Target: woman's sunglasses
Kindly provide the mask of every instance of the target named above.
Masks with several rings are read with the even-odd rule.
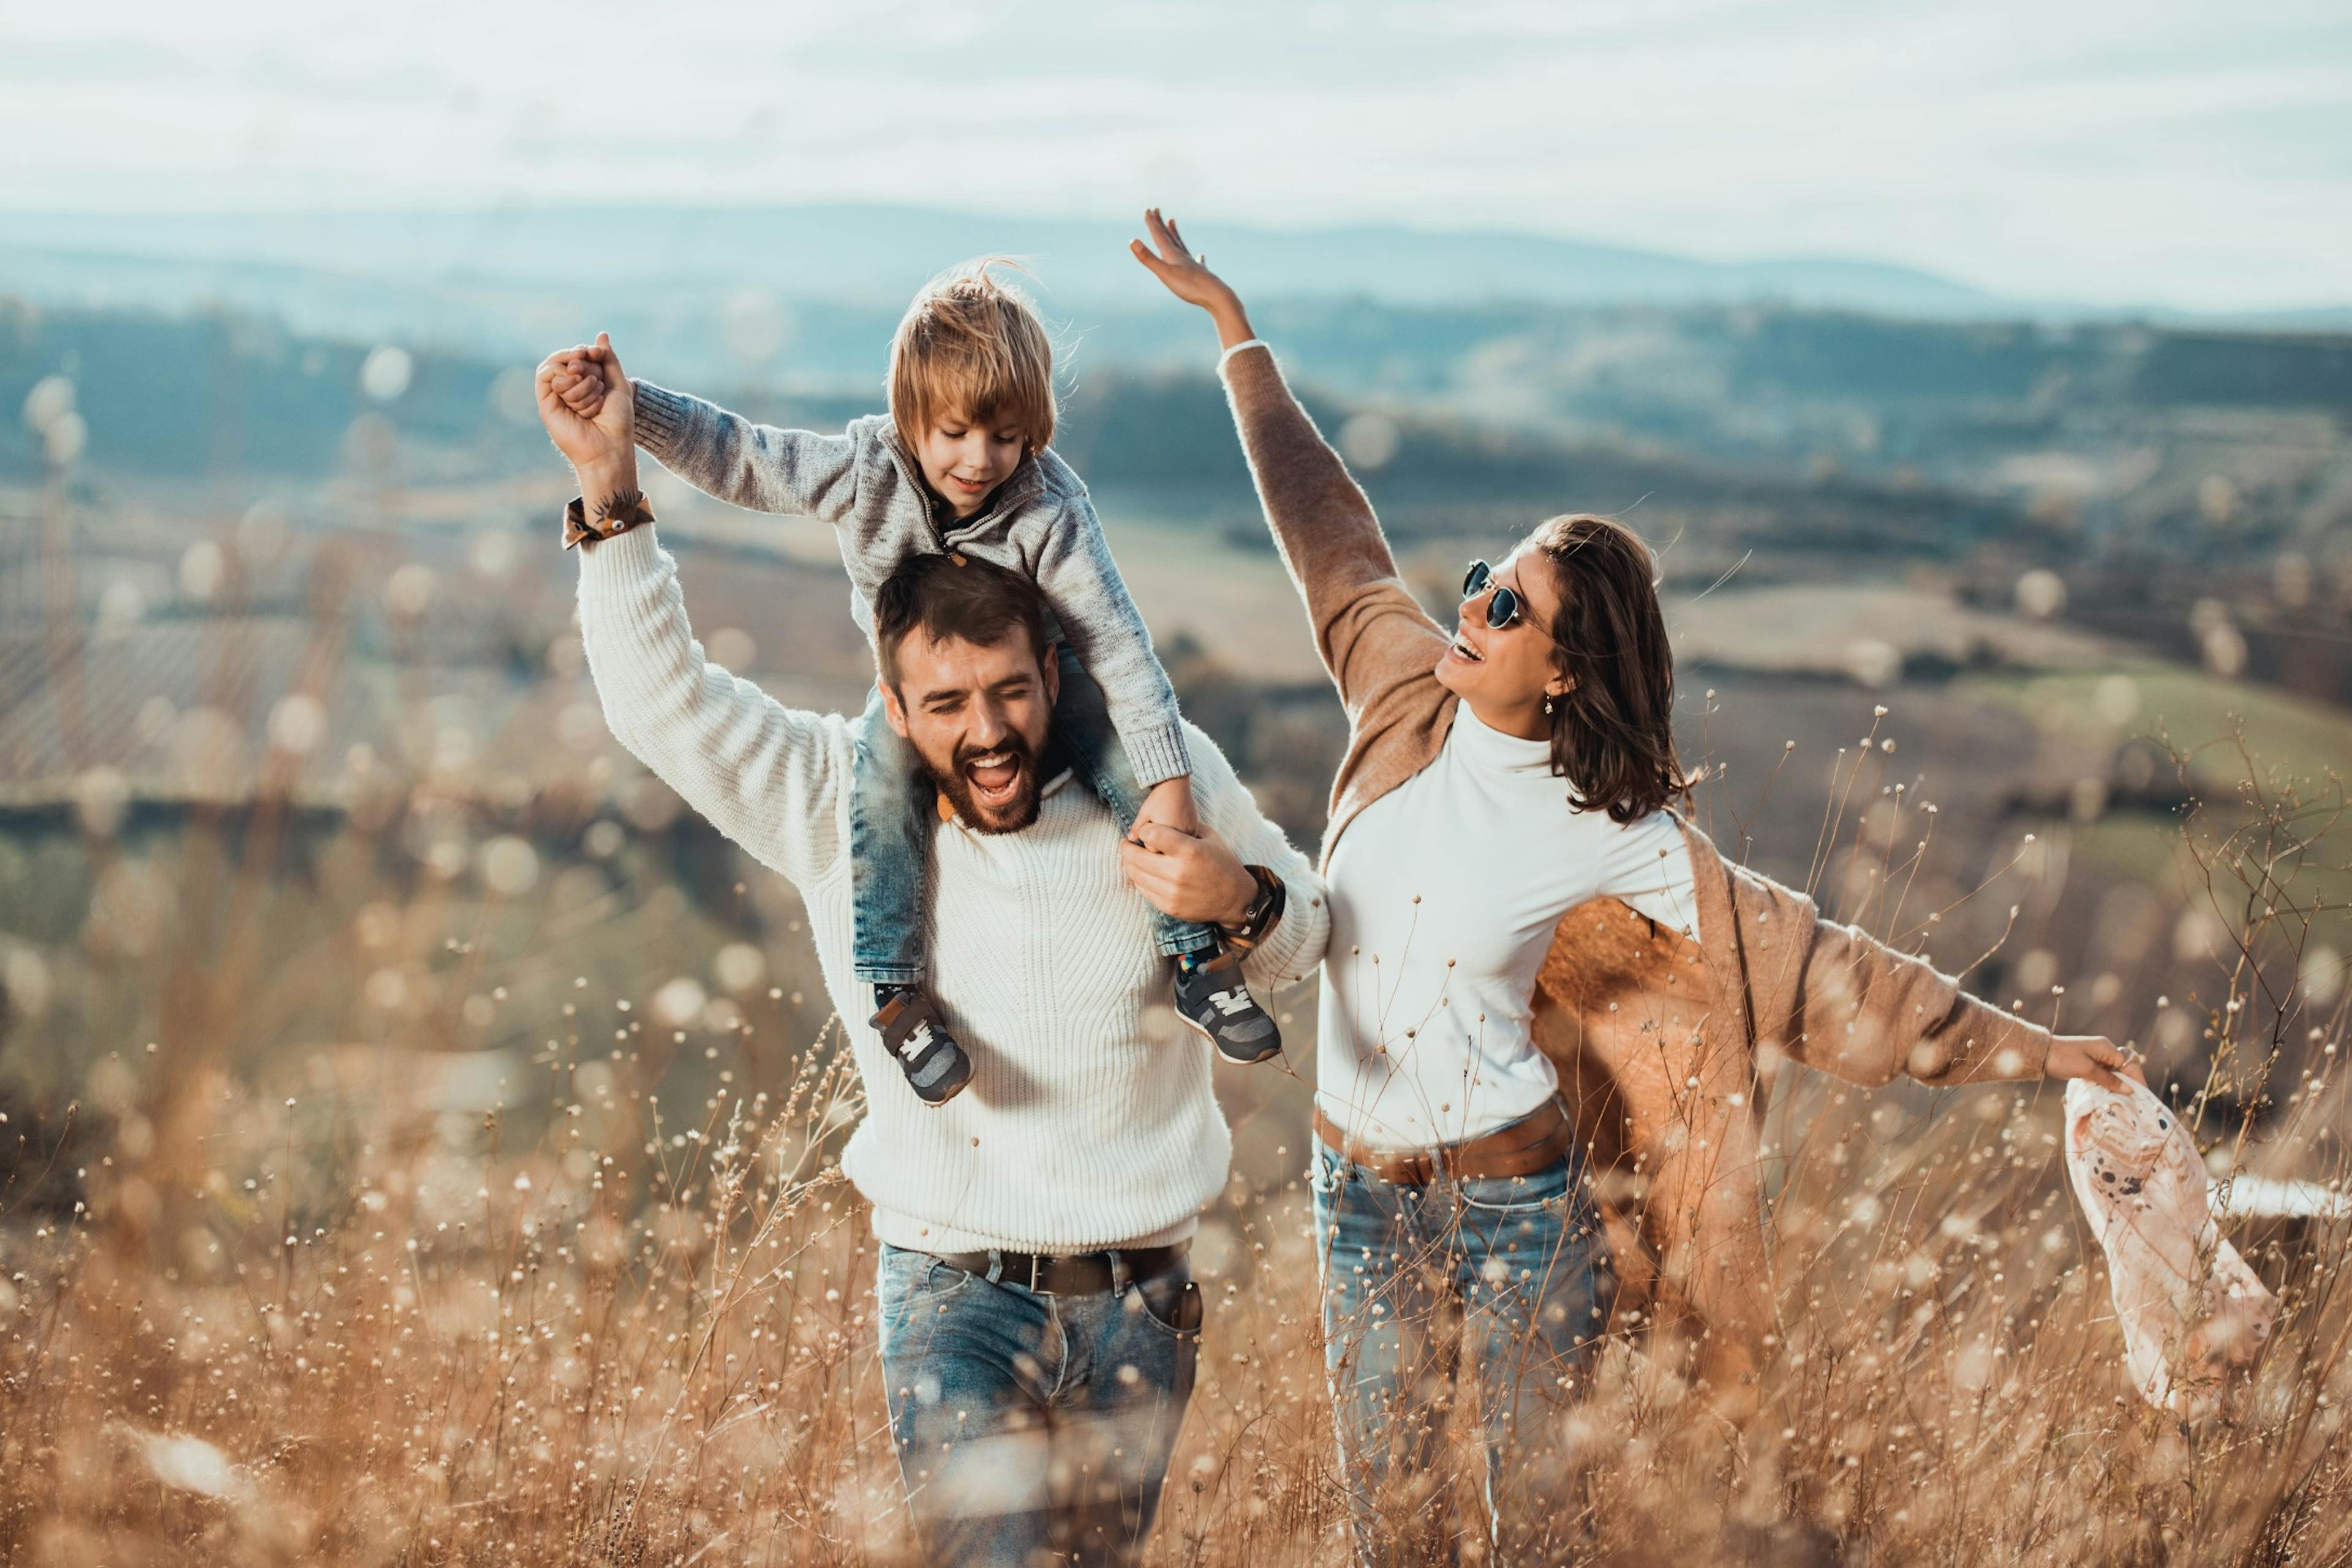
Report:
[[[1526,607],[1523,598],[1510,586],[1495,582],[1493,568],[1485,560],[1474,560],[1465,574],[1461,597],[1465,603],[1493,588],[1486,605],[1486,618],[1488,628],[1498,630],[1507,627],[1521,618]]]

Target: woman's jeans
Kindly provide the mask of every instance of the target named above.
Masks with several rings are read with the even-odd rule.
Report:
[[[913,746],[889,726],[877,687],[858,722],[855,742],[851,820],[855,977],[861,984],[914,984],[925,978],[925,880],[936,814],[936,789]],[[1065,644],[1059,650],[1060,687],[1045,755],[1038,759],[1041,785],[1066,766],[1110,809],[1123,834],[1130,829],[1144,798],[1098,687]],[[1219,939],[1210,926],[1175,920],[1162,913],[1157,916],[1159,952],[1166,957],[1213,950]]]
[[[884,1246],[877,1276],[881,1361],[892,1431],[924,1562],[1023,1568],[1035,1561],[1122,1565],[1139,1560],[1192,1385],[1198,1355],[1200,1307],[1188,1267],[1100,1294],[1056,1296],[963,1272],[927,1254]]]
[[[1612,1262],[1578,1152],[1526,1177],[1443,1179],[1425,1187],[1387,1183],[1318,1143],[1313,1194],[1328,1363],[1358,1558],[1364,1564],[1445,1561],[1459,1550],[1446,1427],[1465,1351],[1475,1378],[1486,1444],[1485,1486],[1491,1560],[1516,1567],[1570,1560],[1581,1539],[1573,1462],[1563,1438],[1567,1413],[1584,1395],[1616,1287]]]

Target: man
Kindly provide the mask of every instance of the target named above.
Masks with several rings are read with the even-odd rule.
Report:
[[[933,996],[974,1053],[971,1084],[948,1105],[927,1107],[870,1026],[848,1029],[869,1108],[842,1162],[872,1208],[882,1253],[877,1295],[886,1392],[903,1475],[927,1557],[950,1563],[1023,1563],[1042,1552],[1088,1563],[1130,1562],[1148,1531],[1192,1380],[1201,1311],[1185,1258],[1198,1211],[1225,1182],[1231,1139],[1210,1089],[1210,1047],[1169,1009],[1151,911],[1213,924],[1247,954],[1243,970],[1262,994],[1320,963],[1328,929],[1321,885],[1311,867],[1263,816],[1211,741],[1189,730],[1202,838],[1150,826],[1143,842],[1123,841],[1108,811],[1055,760],[1050,721],[1060,682],[1037,590],[1016,574],[977,560],[927,554],[905,562],[876,595],[876,641],[886,714],[930,773],[944,805],[933,840]],[[618,399],[584,421],[554,392],[552,359],[538,377],[541,416],[583,483],[568,532],[582,544],[580,614],[590,664],[612,733],[720,830],[801,889],[829,993],[844,1020],[866,1016],[853,970],[850,790],[855,721],[789,708],[707,661],[688,624],[672,560],[655,543]]]

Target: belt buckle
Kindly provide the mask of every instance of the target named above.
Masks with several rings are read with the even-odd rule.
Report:
[[[1029,1277],[1026,1288],[1034,1294],[1050,1295],[1055,1293],[1047,1289],[1044,1281],[1048,1273],[1052,1259],[1045,1255],[1031,1253],[1029,1257]]]

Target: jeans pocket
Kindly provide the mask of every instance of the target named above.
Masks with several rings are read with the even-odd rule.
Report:
[[[933,1312],[970,1286],[974,1277],[927,1254],[892,1247],[884,1252],[877,1272],[878,1324],[886,1340],[911,1321],[918,1308]]]
[[[1179,1269],[1152,1280],[1137,1282],[1129,1287],[1137,1300],[1136,1313],[1166,1336],[1181,1341],[1198,1341],[1204,1314],[1204,1303],[1198,1284],[1190,1279],[1188,1271]]]
[[[1319,1155],[1307,1173],[1307,1183],[1311,1200],[1320,1205],[1328,1206],[1339,1190],[1339,1180],[1328,1159]]]

